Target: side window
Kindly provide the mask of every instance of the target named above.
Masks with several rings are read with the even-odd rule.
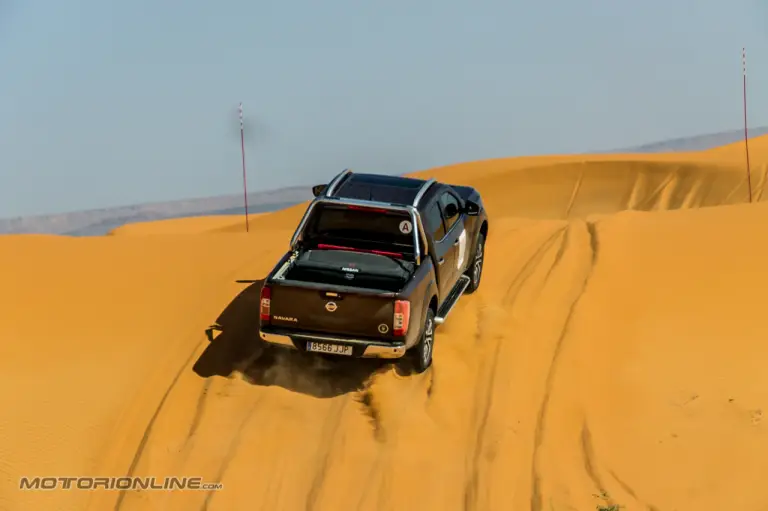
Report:
[[[459,204],[455,197],[447,191],[440,198],[441,209],[442,209],[445,220],[445,227],[447,233],[459,218]]]
[[[426,219],[427,227],[436,241],[441,240],[445,235],[446,231],[444,227],[442,216],[437,202],[434,202],[429,208],[427,212]]]

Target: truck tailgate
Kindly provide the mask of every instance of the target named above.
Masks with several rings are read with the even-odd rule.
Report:
[[[287,282],[270,285],[270,325],[309,333],[313,332],[367,338],[392,339],[394,304],[395,299],[390,296],[380,296],[369,292],[341,291],[332,288],[324,289],[291,285]]]

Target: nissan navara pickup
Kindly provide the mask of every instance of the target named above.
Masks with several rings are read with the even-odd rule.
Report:
[[[266,277],[260,295],[260,338],[267,343],[306,352],[346,357],[411,358],[416,372],[422,372],[431,366],[436,326],[443,323],[462,295],[475,292],[480,285],[489,223],[479,192],[472,187],[446,184],[436,180],[350,172],[347,168],[328,183],[312,187],[314,198],[308,206],[292,238],[290,248]]]

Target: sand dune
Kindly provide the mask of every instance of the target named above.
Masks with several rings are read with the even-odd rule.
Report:
[[[145,222],[130,223],[111,230],[107,235],[114,236],[137,235],[143,236],[150,235],[198,234],[209,233],[225,233],[246,232],[245,215],[211,215],[213,216],[187,217]],[[262,213],[248,214],[249,225],[255,218],[259,217]]]
[[[420,376],[402,375],[388,365],[315,362],[292,353],[263,354],[255,333],[258,284],[241,285],[235,279],[260,279],[284,250],[304,204],[253,218],[250,235],[242,232],[242,219],[196,219],[126,227],[107,237],[0,236],[0,264],[5,268],[0,318],[5,334],[0,360],[6,384],[0,402],[0,509],[371,510],[591,510],[618,505],[627,510],[695,510],[760,509],[768,505],[768,492],[761,483],[768,470],[768,438],[762,416],[768,402],[768,376],[761,368],[768,349],[763,297],[768,284],[768,246],[758,234],[768,219],[768,203],[746,204],[742,151],[727,147],[709,151],[668,155],[608,155],[490,160],[417,173],[480,188],[492,218],[481,292],[465,297],[438,332],[433,369]],[[18,477],[84,475],[198,476],[223,483],[221,491],[18,491]],[[757,198],[763,199],[768,137],[753,142],[753,174]],[[210,343],[203,330],[215,320],[225,329]]]

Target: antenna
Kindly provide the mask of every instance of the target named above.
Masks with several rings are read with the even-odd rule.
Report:
[[[245,218],[246,232],[249,232],[248,208],[247,197],[246,163],[245,162],[244,135],[243,104],[240,101],[239,108],[240,129],[241,141],[242,165],[243,178],[244,196]]]
[[[749,202],[752,202],[751,170],[749,154],[748,133],[747,110],[746,79],[746,53],[745,48],[742,48],[742,58],[743,80],[743,93],[744,127],[744,137],[746,157],[746,166],[748,189]]]

